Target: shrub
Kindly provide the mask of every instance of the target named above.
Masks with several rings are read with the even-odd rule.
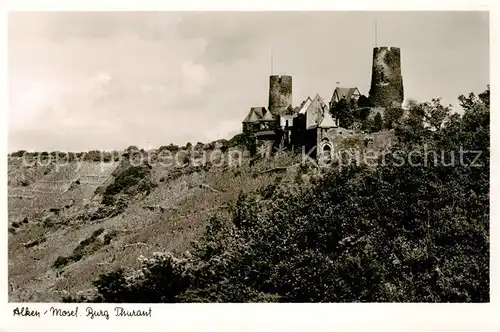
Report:
[[[27,154],[27,151],[25,150],[20,150],[18,151],[17,151],[11,154],[12,157],[23,157],[26,152]]]
[[[46,241],[46,239],[45,237],[41,237],[40,239],[33,240],[28,242],[24,244],[25,248],[30,248],[34,246],[38,245]]]
[[[137,189],[141,191],[146,191],[147,195],[154,188],[154,184],[150,181],[148,177],[150,173],[150,168],[143,166],[130,166],[120,171],[116,176],[113,183],[106,187],[103,194],[103,198],[102,203],[109,206],[113,204],[115,200],[114,196],[120,193],[125,193],[135,186],[139,185]]]
[[[161,146],[159,149],[159,151],[167,150],[173,153],[177,152],[181,149],[180,148],[179,146],[172,144],[167,145],[169,146]]]
[[[180,302],[179,296],[183,294],[189,285],[189,277],[185,275],[186,271],[185,261],[179,260],[170,255],[156,254],[154,258],[144,260],[140,271],[141,273],[133,278],[127,278],[122,269],[106,274],[100,275],[94,283],[99,295],[91,301],[94,302],[112,302],[116,303],[125,302],[148,303],[159,302],[163,303]]]
[[[64,267],[70,263],[71,263],[71,259],[70,257],[62,256],[58,256],[58,257],[54,263],[53,264],[53,268],[59,269]]]
[[[54,220],[49,217],[47,217],[43,219],[42,224],[45,227],[49,228],[55,226],[55,224]]]
[[[103,152],[97,150],[94,150],[84,153],[83,158],[84,161],[95,161],[93,162],[101,161],[103,156]]]
[[[96,238],[105,231],[102,227],[92,233],[89,237],[81,241],[75,248],[70,256],[59,256],[53,264],[53,268],[60,269],[71,263],[80,261],[84,257],[93,253],[99,249],[104,245],[106,241],[101,242]]]

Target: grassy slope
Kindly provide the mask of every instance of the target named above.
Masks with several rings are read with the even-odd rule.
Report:
[[[245,164],[237,170],[229,168],[223,169],[217,168],[181,176],[175,180],[160,182],[160,178],[173,170],[155,165],[153,169],[155,181],[159,185],[147,196],[137,195],[121,215],[90,222],[72,222],[76,214],[92,209],[92,198],[87,195],[98,187],[98,181],[74,190],[66,191],[75,179],[96,177],[101,182],[108,182],[114,167],[110,167],[102,172],[91,163],[79,169],[69,166],[66,172],[45,174],[41,171],[32,177],[29,186],[18,185],[17,179],[22,176],[20,164],[14,160],[9,160],[9,192],[12,196],[9,200],[9,224],[20,222],[14,234],[9,233],[9,301],[32,301],[36,302],[57,301],[68,291],[72,293],[89,290],[93,279],[99,274],[119,267],[134,268],[138,266],[137,258],[141,255],[148,256],[157,251],[170,251],[176,254],[184,253],[203,231],[206,219],[213,213],[227,213],[227,206],[236,199],[240,191],[251,191],[272,183],[278,174],[271,172],[253,175],[265,169],[294,163],[288,156],[271,162],[259,162],[251,168]],[[100,238],[81,260],[70,264],[59,270],[51,267],[59,256],[70,256],[81,241],[90,238],[93,232],[101,228],[115,233],[110,243],[105,245]],[[51,186],[44,185],[44,191],[32,190],[50,182],[60,181],[61,192],[53,190]],[[21,193],[37,203],[28,205],[18,202],[27,199],[14,198]],[[57,227],[43,221],[47,219],[56,221],[66,220]],[[46,241],[26,248],[25,244],[34,240]],[[57,214],[48,210],[55,207],[62,209]],[[71,199],[75,202],[68,208],[64,207]],[[25,216],[29,216],[26,223],[21,222]],[[94,197],[94,201],[98,201],[99,197]]]

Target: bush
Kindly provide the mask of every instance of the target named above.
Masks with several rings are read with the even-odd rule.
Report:
[[[12,157],[23,157],[26,152],[27,154],[27,151],[25,150],[20,150],[18,151],[17,151],[11,154]]]
[[[53,264],[53,268],[58,269],[62,268],[71,263],[71,259],[70,257],[62,256],[58,256],[58,257],[54,263]]]
[[[153,259],[145,259],[142,263],[140,274],[127,278],[124,271],[120,269],[107,274],[100,275],[94,283],[99,295],[91,301],[94,302],[111,302],[118,303],[125,302],[148,303],[154,303],[159,302],[163,303],[180,302],[180,295],[184,294],[189,285],[189,277],[185,275],[186,271],[185,261],[179,260],[170,255],[156,254]]]
[[[169,146],[162,146],[159,148],[159,152],[160,151],[166,150],[171,152],[174,153],[178,152],[180,149],[180,147],[176,145],[172,144],[167,145]]]
[[[120,193],[127,193],[132,187],[138,186],[137,189],[141,191],[144,191],[148,194],[155,186],[148,178],[150,174],[150,168],[143,166],[130,166],[118,172],[115,178],[113,183],[106,187],[104,191],[103,196],[102,204],[109,206],[114,204],[115,200],[114,196]]]
[[[104,232],[104,228],[100,228],[92,233],[89,237],[81,241],[75,248],[70,256],[59,256],[53,264],[53,268],[58,269],[62,268],[71,263],[80,261],[84,257],[93,253],[99,249],[104,245],[109,243],[98,241],[97,237]]]
[[[24,244],[25,248],[30,248],[38,245],[46,241],[46,239],[43,235],[40,239],[33,240],[28,242]]]
[[[84,153],[83,158],[84,161],[95,161],[93,162],[101,161],[103,156],[103,154],[101,151],[94,150]]]
[[[47,217],[43,219],[42,224],[45,227],[49,228],[55,226],[55,224],[56,224],[52,218],[48,217]]]

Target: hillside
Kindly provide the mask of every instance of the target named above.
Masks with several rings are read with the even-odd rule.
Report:
[[[265,170],[294,164],[298,161],[287,155],[275,158],[271,161],[261,160],[250,166],[250,159],[245,157],[241,166],[225,164],[201,167],[188,164],[182,166],[162,165],[155,159],[159,151],[152,151],[153,161],[149,167],[143,163],[140,168],[148,170],[136,176],[142,177],[132,190],[117,190],[115,185],[120,176],[135,169],[124,155],[120,161],[101,162],[93,161],[73,161],[66,165],[44,160],[41,164],[28,159],[29,166],[25,166],[21,157],[8,157],[9,255],[9,301],[60,301],[62,296],[69,294],[84,293],[92,287],[91,283],[99,274],[119,268],[137,268],[140,255],[149,256],[158,251],[167,251],[177,254],[185,252],[201,233],[209,216],[218,213],[225,214],[240,192],[249,192],[258,189],[283,177],[282,172],[266,172]],[[112,187],[118,192],[110,196],[112,202],[106,205],[105,195]]]
[[[453,114],[436,100],[414,106],[405,120],[394,129],[374,134],[369,137],[348,134],[334,143],[335,152],[349,152],[327,168],[298,154],[281,152],[270,158],[243,156],[235,165],[231,148],[226,152],[208,147],[197,150],[176,151],[176,165],[162,163],[164,147],[141,156],[141,151],[129,147],[120,157],[107,157],[107,163],[75,160],[66,165],[48,163],[30,166],[14,155],[9,156],[9,300],[15,301],[180,302],[489,302],[489,177],[490,161],[489,138],[489,88],[483,94],[458,97],[464,114]],[[342,163],[356,157],[351,151],[370,158],[360,163]],[[199,159],[215,153],[220,157],[201,164]],[[475,155],[462,156],[462,151],[479,152]]]

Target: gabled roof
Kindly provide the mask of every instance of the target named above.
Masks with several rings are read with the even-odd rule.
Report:
[[[307,97],[306,100],[303,101],[296,111],[297,114],[305,114],[305,113],[312,102],[312,99],[309,97]]]
[[[334,91],[331,100],[331,102],[335,102],[341,100],[339,99],[346,98],[347,100],[351,99],[354,94],[356,94],[360,95],[359,89],[356,87],[347,88],[337,87]]]
[[[288,106],[287,108],[280,117],[280,126],[283,127],[293,127],[293,120],[297,115],[298,108],[293,108],[292,106]]]
[[[251,110],[255,112],[259,117],[262,117],[266,112],[267,111],[265,107],[251,107]]]
[[[324,114],[323,118],[321,122],[318,126],[318,127],[323,128],[332,128],[337,127],[336,123],[333,119],[329,111],[325,111]]]
[[[275,117],[272,115],[270,111],[266,111],[264,115],[260,120],[261,121],[275,121]]]
[[[290,104],[284,111],[282,115],[284,117],[294,117],[296,114],[295,110]]]
[[[252,123],[259,122],[264,115],[267,111],[266,111],[265,107],[251,107],[251,108],[247,116],[243,121],[243,123]]]
[[[306,129],[311,129],[317,127],[323,118],[325,112],[328,112],[328,108],[321,97],[320,97],[318,93],[312,101],[309,106],[306,110]]]

